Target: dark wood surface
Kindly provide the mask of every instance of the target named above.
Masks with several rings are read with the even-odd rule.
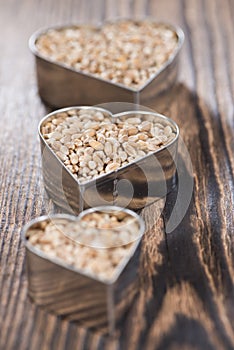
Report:
[[[233,137],[234,123],[234,108],[233,104],[234,88],[234,0],[138,0],[95,0],[91,1],[57,0],[0,0],[0,104],[1,108],[0,123],[0,181],[1,185],[0,200],[1,205],[0,222],[0,349],[58,350],[63,349],[136,350],[171,349],[234,349],[234,180],[234,141]],[[192,200],[186,215],[178,227],[170,234],[165,233],[165,227],[176,198],[176,192],[169,195],[162,215],[157,219],[158,203],[146,209],[144,215],[147,220],[156,224],[145,234],[140,270],[141,290],[124,321],[120,335],[114,339],[102,336],[49,314],[32,304],[27,297],[27,282],[24,263],[25,251],[22,240],[22,227],[28,220],[48,211],[50,203],[45,198],[41,176],[40,154],[37,127],[39,120],[46,114],[46,109],[38,98],[33,59],[27,47],[28,36],[39,27],[62,23],[96,21],[117,16],[134,16],[146,14],[161,20],[181,25],[185,33],[186,39],[180,61],[181,68],[178,82],[174,89],[160,100],[151,101],[151,107],[173,118],[180,126],[183,139],[190,153],[193,166],[194,188]]]

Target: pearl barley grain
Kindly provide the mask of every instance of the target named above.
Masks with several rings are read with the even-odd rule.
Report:
[[[140,238],[140,228],[138,220],[134,217],[124,212],[116,212],[97,212],[86,214],[78,223],[67,219],[55,218],[37,224],[35,228],[28,229],[27,237],[28,241],[34,246],[45,253],[51,258],[55,258],[77,269],[96,277],[107,280],[112,277],[116,269],[116,267],[129,252],[133,243]]]
[[[42,130],[44,138],[50,147],[64,164],[81,182],[89,180],[118,169],[148,154],[156,151],[173,140],[175,137],[175,133],[170,125],[159,123],[153,115],[147,115],[147,121],[144,117],[134,116],[127,118],[124,121],[118,118],[111,122],[110,118],[106,116],[102,113],[93,109],[85,110],[77,110],[64,112],[62,118],[60,114],[55,114],[43,125]],[[85,129],[88,123],[96,128],[87,137],[87,132],[92,129]],[[67,130],[73,130],[74,134],[67,134]],[[54,140],[58,135],[60,135],[60,139]],[[92,122],[99,119],[99,123]],[[83,128],[87,131],[82,132]]]
[[[178,45],[178,36],[168,25],[146,21],[137,22],[124,20],[111,23],[106,23],[101,29],[94,29],[86,26],[82,26],[60,29],[52,29],[41,35],[37,40],[36,45],[39,53],[45,57],[55,62],[59,62],[67,66],[82,72],[91,74],[98,77],[133,88],[138,88],[144,85],[152,76],[158,72],[165,63],[174,53]]]

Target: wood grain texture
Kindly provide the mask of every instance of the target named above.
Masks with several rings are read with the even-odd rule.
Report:
[[[1,185],[0,200],[1,205],[0,220],[0,349],[41,350],[65,350],[69,349],[88,350],[218,349],[234,349],[234,140],[234,49],[233,32],[234,2],[230,0],[118,0],[66,0],[11,0],[0,2],[0,28],[2,34],[0,40],[0,104],[1,108],[0,125],[0,181]],[[106,18],[121,16],[134,18],[140,15],[149,15],[157,19],[180,25],[185,32],[186,40],[181,57],[181,70],[177,85],[166,95],[151,102],[151,107],[173,118],[180,125],[182,137],[190,153],[193,166],[194,186],[193,197],[186,215],[178,227],[171,234],[166,234],[164,229],[176,200],[176,191],[168,196],[162,215],[158,215],[159,208],[164,206],[164,200],[145,209],[142,216],[153,225],[144,238],[139,275],[141,283],[141,289],[123,323],[120,335],[115,338],[109,338],[58,318],[35,306],[27,299],[27,283],[24,264],[25,252],[22,241],[22,227],[28,220],[48,211],[51,204],[46,198],[42,184],[39,145],[37,134],[37,124],[47,111],[38,97],[32,57],[27,46],[28,36],[39,27],[72,22],[97,22]]]

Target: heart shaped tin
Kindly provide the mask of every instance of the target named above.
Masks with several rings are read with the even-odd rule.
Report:
[[[112,207],[99,207],[86,210],[77,217],[61,214],[39,217],[27,224],[24,229],[24,238],[26,249],[26,259],[28,279],[28,294],[36,304],[44,307],[48,310],[73,321],[78,321],[89,328],[97,328],[102,331],[112,333],[117,327],[138,289],[137,271],[139,263],[140,248],[141,238],[144,232],[144,223],[138,215],[129,210],[111,206]],[[121,247],[102,247],[84,246],[83,242],[74,242],[67,233],[71,234],[77,230],[82,223],[86,223],[83,235],[88,235],[88,230],[93,230],[92,215],[96,217],[110,215],[124,218],[134,222],[132,229],[135,239],[128,244]],[[108,276],[110,265],[105,265],[113,258],[118,261],[113,273]],[[126,234],[126,226],[122,224],[120,234]],[[119,258],[120,250],[124,253]],[[87,266],[83,264],[84,256]],[[87,269],[94,266],[95,270]],[[91,220],[88,227],[87,220]],[[112,234],[111,228],[108,236]]]
[[[165,196],[172,188],[175,184],[176,174],[177,146],[179,133],[179,129],[175,122],[168,118],[156,113],[145,111],[129,111],[117,114],[112,114],[108,111],[104,109],[96,107],[79,106],[62,109],[49,114],[39,123],[39,134],[41,142],[42,168],[45,187],[49,195],[56,205],[57,205],[67,212],[76,214],[87,208],[102,205],[116,205],[129,208],[135,210],[142,208]],[[92,113],[97,113],[103,115],[109,123],[108,126],[115,125],[131,125],[135,130],[136,137],[142,125],[149,123],[169,128],[173,134],[173,139],[168,139],[167,143],[156,147],[157,149],[139,157],[128,157],[132,160],[128,163],[124,162],[117,168],[103,171],[94,177],[81,180],[70,171],[71,166],[66,166],[66,160],[62,161],[59,156],[59,152],[55,152],[48,143],[48,130],[45,132],[47,125],[52,126],[61,122],[61,120],[70,120],[74,119],[77,126],[80,122],[81,118],[88,115],[92,117]],[[87,121],[96,127],[102,129],[106,126],[101,122],[96,123],[91,120]],[[82,137],[86,132],[83,126],[79,126],[81,133],[74,137]],[[77,145],[77,150],[73,152],[79,152],[82,142],[76,139]],[[77,133],[72,126],[66,132],[71,134]],[[104,143],[101,145],[102,149],[106,146],[105,140],[100,140]],[[120,144],[120,147],[126,147],[127,142]],[[139,126],[128,123],[139,122]],[[87,152],[89,147],[84,149],[83,155]],[[83,140],[83,145],[91,140]],[[127,141],[132,137],[125,136]],[[82,155],[79,159],[79,165],[81,163]],[[144,137],[149,132],[144,132]],[[63,159],[69,159],[70,155]],[[58,136],[51,133],[50,133],[54,137]],[[92,150],[93,154],[98,152]],[[133,147],[137,146],[132,142]],[[94,131],[96,136],[98,131]],[[78,164],[74,166],[78,169]],[[73,144],[69,147],[74,148]]]
[[[75,68],[62,61],[56,61],[54,54],[50,56],[46,55],[40,51],[37,44],[40,39],[53,31],[59,33],[70,30],[79,29],[85,33],[89,31],[99,31],[110,23],[118,28],[118,25],[123,26],[123,20],[110,22],[105,22],[101,25],[96,27],[86,26],[73,26],[53,27],[40,30],[33,34],[29,41],[29,47],[35,57],[39,93],[43,101],[48,105],[54,108],[58,108],[80,104],[93,105],[108,102],[114,102],[118,101],[135,103],[140,104],[146,103],[151,98],[168,89],[176,80],[178,68],[178,55],[184,42],[184,35],[181,29],[165,23],[158,23],[152,20],[149,19],[140,21],[128,21],[127,23],[137,26],[147,23],[157,26],[161,26],[172,33],[176,38],[177,42],[173,51],[161,65],[150,75],[146,81],[138,86],[134,87],[125,85],[121,83],[105,79],[101,76],[97,76],[88,71],[81,68]],[[143,51],[148,49],[146,40],[143,48],[137,54],[137,58]],[[139,45],[140,39],[136,36],[131,44]],[[111,70],[114,72],[120,72],[118,65]],[[122,36],[125,43],[128,39],[128,33]],[[64,52],[72,50],[65,47],[60,56],[64,55]],[[114,40],[109,39],[106,51]],[[122,55],[119,54],[118,60],[123,61]],[[101,45],[101,40],[96,43],[96,47]],[[166,34],[163,43],[168,40]],[[153,60],[156,53],[151,53]],[[160,52],[162,46],[158,46],[158,51]],[[87,38],[87,43],[89,43],[90,38]],[[150,69],[155,69],[156,64]],[[68,40],[72,41],[68,34]],[[91,59],[93,65],[95,60]],[[131,74],[135,73],[133,68]],[[107,56],[111,56],[111,51]],[[119,44],[120,48],[124,45]],[[103,74],[107,71],[104,69]],[[105,37],[109,35],[105,33]],[[50,46],[46,43],[46,47]],[[82,47],[81,53],[84,48]],[[142,67],[140,64],[139,69]]]

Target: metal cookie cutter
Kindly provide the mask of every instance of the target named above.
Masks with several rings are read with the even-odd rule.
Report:
[[[108,102],[128,102],[132,103],[143,104],[160,93],[166,90],[172,86],[176,80],[178,69],[178,59],[180,51],[184,41],[184,34],[181,28],[164,23],[157,23],[150,19],[146,20],[156,24],[160,24],[172,30],[177,35],[177,46],[173,53],[157,72],[142,86],[138,88],[129,87],[119,83],[115,83],[71,67],[60,62],[56,62],[52,59],[45,57],[38,51],[37,44],[38,38],[51,30],[62,30],[72,28],[80,28],[83,26],[69,26],[51,27],[46,29],[42,29],[33,34],[29,41],[29,48],[35,57],[38,86],[40,96],[45,103],[53,108],[59,108],[69,106],[82,104],[87,105],[93,105]],[[94,27],[86,26],[87,30],[97,30],[102,26]],[[136,23],[141,23],[141,21],[133,21]],[[111,23],[117,23],[116,21]]]
[[[127,207],[130,209],[137,210],[142,208],[165,196],[172,189],[175,184],[176,174],[177,150],[178,143],[179,129],[176,123],[170,119],[162,115],[155,113],[143,111],[130,111],[112,115],[109,111],[95,107],[84,107],[72,107],[59,110],[49,114],[39,123],[39,133],[41,144],[42,164],[42,168],[45,187],[53,202],[67,212],[76,214],[87,208],[102,205],[111,205],[115,204],[122,207]],[[138,159],[133,162],[123,166],[116,170],[99,176],[93,179],[80,182],[68,169],[49,146],[43,136],[42,129],[45,124],[50,121],[63,112],[76,111],[80,110],[95,111],[100,111],[114,123],[116,118],[123,121],[136,115],[144,121],[154,118],[155,121],[160,123],[165,126],[169,125],[175,134],[174,139],[156,151],[145,155],[144,157]]]
[[[143,220],[135,213],[129,210],[111,206],[91,208],[83,212],[78,218],[70,215],[60,214],[49,216],[44,216],[34,219],[24,227],[24,239],[26,250],[26,261],[28,280],[28,293],[31,298],[37,305],[42,306],[49,311],[73,321],[78,321],[87,327],[92,328],[96,328],[103,332],[107,332],[112,333],[116,329],[124,314],[131,304],[134,297],[138,290],[138,284],[137,273],[139,262],[141,240],[144,233],[145,228]],[[136,221],[139,228],[139,232],[137,232],[137,239],[133,241],[126,255],[115,268],[114,274],[111,278],[106,280],[90,274],[70,265],[65,261],[53,256],[32,244],[31,241],[36,233],[47,223],[59,224],[61,220],[75,221],[79,226],[79,221],[89,213],[106,212],[110,213],[116,211],[128,214]],[[81,257],[77,256],[77,260]]]

